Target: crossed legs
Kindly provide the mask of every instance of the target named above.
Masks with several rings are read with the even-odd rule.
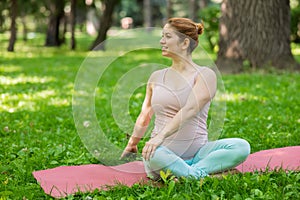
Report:
[[[184,160],[167,148],[163,146],[159,146],[156,151],[153,157],[148,161],[144,161],[146,171],[149,176],[155,179],[159,177],[159,170],[164,170],[165,171],[169,169],[175,176],[180,177],[182,176],[187,177],[191,176],[198,179],[206,176],[209,174],[218,172],[226,170],[235,167],[246,159],[250,152],[250,146],[248,142],[242,139],[236,138],[229,138],[215,141],[209,142],[200,149],[191,160]]]

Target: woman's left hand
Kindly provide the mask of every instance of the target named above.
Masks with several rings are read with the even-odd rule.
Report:
[[[147,142],[146,143],[143,149],[142,154],[143,158],[147,161],[153,156],[157,147],[162,144],[164,139],[163,138],[162,136],[158,135],[156,135],[156,136],[152,138]]]

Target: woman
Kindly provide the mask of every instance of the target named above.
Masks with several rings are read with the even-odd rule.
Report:
[[[198,179],[214,173],[229,169],[244,161],[250,152],[250,146],[247,141],[238,138],[224,139],[208,142],[207,135],[207,117],[210,103],[216,92],[217,80],[215,73],[210,68],[197,66],[192,60],[192,53],[198,44],[198,36],[202,34],[204,28],[201,23],[197,24],[189,19],[183,18],[170,18],[163,29],[160,43],[162,47],[162,55],[172,59],[172,65],[168,68],[156,71],[150,76],[147,86],[145,98],[142,107],[141,112],[138,117],[131,137],[121,157],[125,157],[131,153],[137,153],[137,144],[143,136],[148,126],[153,115],[155,115],[155,123],[151,138],[145,145],[142,152],[145,168],[148,175],[153,178],[158,178],[160,170],[170,170],[176,177],[193,177]]]

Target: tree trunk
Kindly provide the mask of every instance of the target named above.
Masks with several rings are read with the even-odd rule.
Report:
[[[151,0],[144,0],[144,5],[143,9],[144,17],[144,27],[148,28],[151,27],[152,27],[152,15],[151,8],[152,10],[151,5]]]
[[[71,0],[71,50],[75,50],[76,46],[75,36],[75,32],[76,18],[76,9],[77,1],[75,0]]]
[[[21,12],[21,21],[23,28],[23,41],[27,41],[27,34],[28,32],[26,20],[26,16],[25,12]]]
[[[16,39],[17,31],[16,25],[17,9],[17,0],[11,0],[10,3],[11,3],[10,10],[11,20],[10,35],[9,44],[7,50],[7,51],[12,52],[14,51],[14,47]]]
[[[62,41],[60,38],[59,33],[59,28],[61,20],[64,16],[64,7],[65,3],[64,0],[50,0],[48,1],[49,5],[50,14],[47,32],[46,41],[45,46],[60,46],[60,45]]]
[[[220,35],[219,44],[219,50],[216,63],[220,70],[229,73],[233,73],[242,71],[244,61],[249,62],[252,68],[261,68],[267,66],[271,66],[282,69],[283,68],[292,68],[299,67],[293,57],[291,52],[290,43],[290,13],[289,0],[273,0],[269,1],[261,0],[251,0],[247,1],[233,0],[224,0],[221,6],[222,15],[220,21],[219,31]]]
[[[66,37],[68,22],[68,16],[64,13],[63,17],[60,20],[59,24],[63,24],[62,25],[62,33],[60,37],[59,35],[59,43],[60,41],[59,45],[60,45],[66,42]],[[61,27],[60,25],[58,26]]]
[[[193,20],[193,21],[197,21],[197,13],[198,7],[197,3],[198,4],[197,0],[189,0],[189,18]]]
[[[4,26],[5,18],[2,13],[1,11],[0,16],[0,33],[4,32]],[[2,3],[0,3],[0,10],[4,10],[4,5],[3,7]]]
[[[107,36],[107,32],[111,26],[112,24],[112,15],[115,7],[119,2],[119,0],[105,0],[103,1],[105,7],[102,15],[100,19],[100,24],[97,38],[96,39],[90,48],[90,50],[105,50],[105,42],[104,42]]]
[[[166,18],[168,19],[172,17],[173,15],[173,4],[172,0],[167,0],[167,9]]]
[[[208,0],[200,0],[199,3],[199,5],[198,5],[200,9],[202,9],[208,6],[208,2],[209,4]]]

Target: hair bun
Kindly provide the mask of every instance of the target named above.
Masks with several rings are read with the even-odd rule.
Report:
[[[196,23],[196,26],[198,34],[201,35],[203,33],[204,29],[203,23]]]

